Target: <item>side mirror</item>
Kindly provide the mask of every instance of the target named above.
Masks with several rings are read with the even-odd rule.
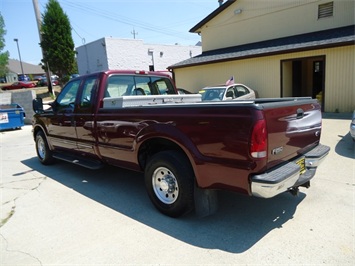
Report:
[[[44,112],[43,107],[43,103],[42,98],[35,98],[37,99],[33,99],[32,104],[33,109],[35,113],[42,113]]]

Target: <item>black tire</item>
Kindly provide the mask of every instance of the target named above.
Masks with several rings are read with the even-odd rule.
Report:
[[[189,161],[182,153],[175,151],[164,151],[156,154],[150,159],[145,168],[145,185],[150,199],[156,208],[162,213],[171,217],[179,217],[193,210],[194,208],[194,174]]]
[[[39,131],[36,135],[35,142],[37,155],[39,160],[42,164],[47,165],[51,164],[55,161],[54,160],[51,150],[50,150],[45,136],[43,132],[41,131]]]

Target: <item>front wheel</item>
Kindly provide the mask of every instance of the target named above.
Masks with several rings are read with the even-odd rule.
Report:
[[[189,161],[182,153],[175,151],[165,151],[155,154],[149,161],[145,169],[145,183],[148,194],[152,202],[159,211],[168,216],[173,217],[178,217],[191,211],[194,207],[194,176],[192,168]]]
[[[43,164],[46,165],[53,163],[54,159],[51,151],[49,148],[46,138],[43,132],[41,131],[39,131],[36,135],[35,142],[36,146],[36,150],[39,161]]]

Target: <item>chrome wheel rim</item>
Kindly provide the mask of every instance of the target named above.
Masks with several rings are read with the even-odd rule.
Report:
[[[152,183],[154,192],[160,201],[166,204],[170,204],[174,203],[177,199],[179,194],[179,190],[178,183],[174,175],[168,168],[164,167],[159,167],[154,171],[152,179]]]
[[[37,148],[38,154],[41,159],[45,158],[45,144],[43,138],[39,138],[37,141]]]

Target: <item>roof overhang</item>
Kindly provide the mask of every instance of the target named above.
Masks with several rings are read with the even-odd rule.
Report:
[[[174,69],[193,66],[209,64],[237,60],[273,55],[296,52],[313,50],[336,47],[351,45],[355,45],[355,25],[350,26],[298,35],[248,44],[207,51],[195,57],[180,62],[169,67],[169,69]]]
[[[238,0],[229,0],[227,1],[206,17],[192,28],[189,31],[189,32],[194,33],[198,33],[202,32],[200,30],[202,26],[203,26],[211,20],[218,15],[232,4]]]

